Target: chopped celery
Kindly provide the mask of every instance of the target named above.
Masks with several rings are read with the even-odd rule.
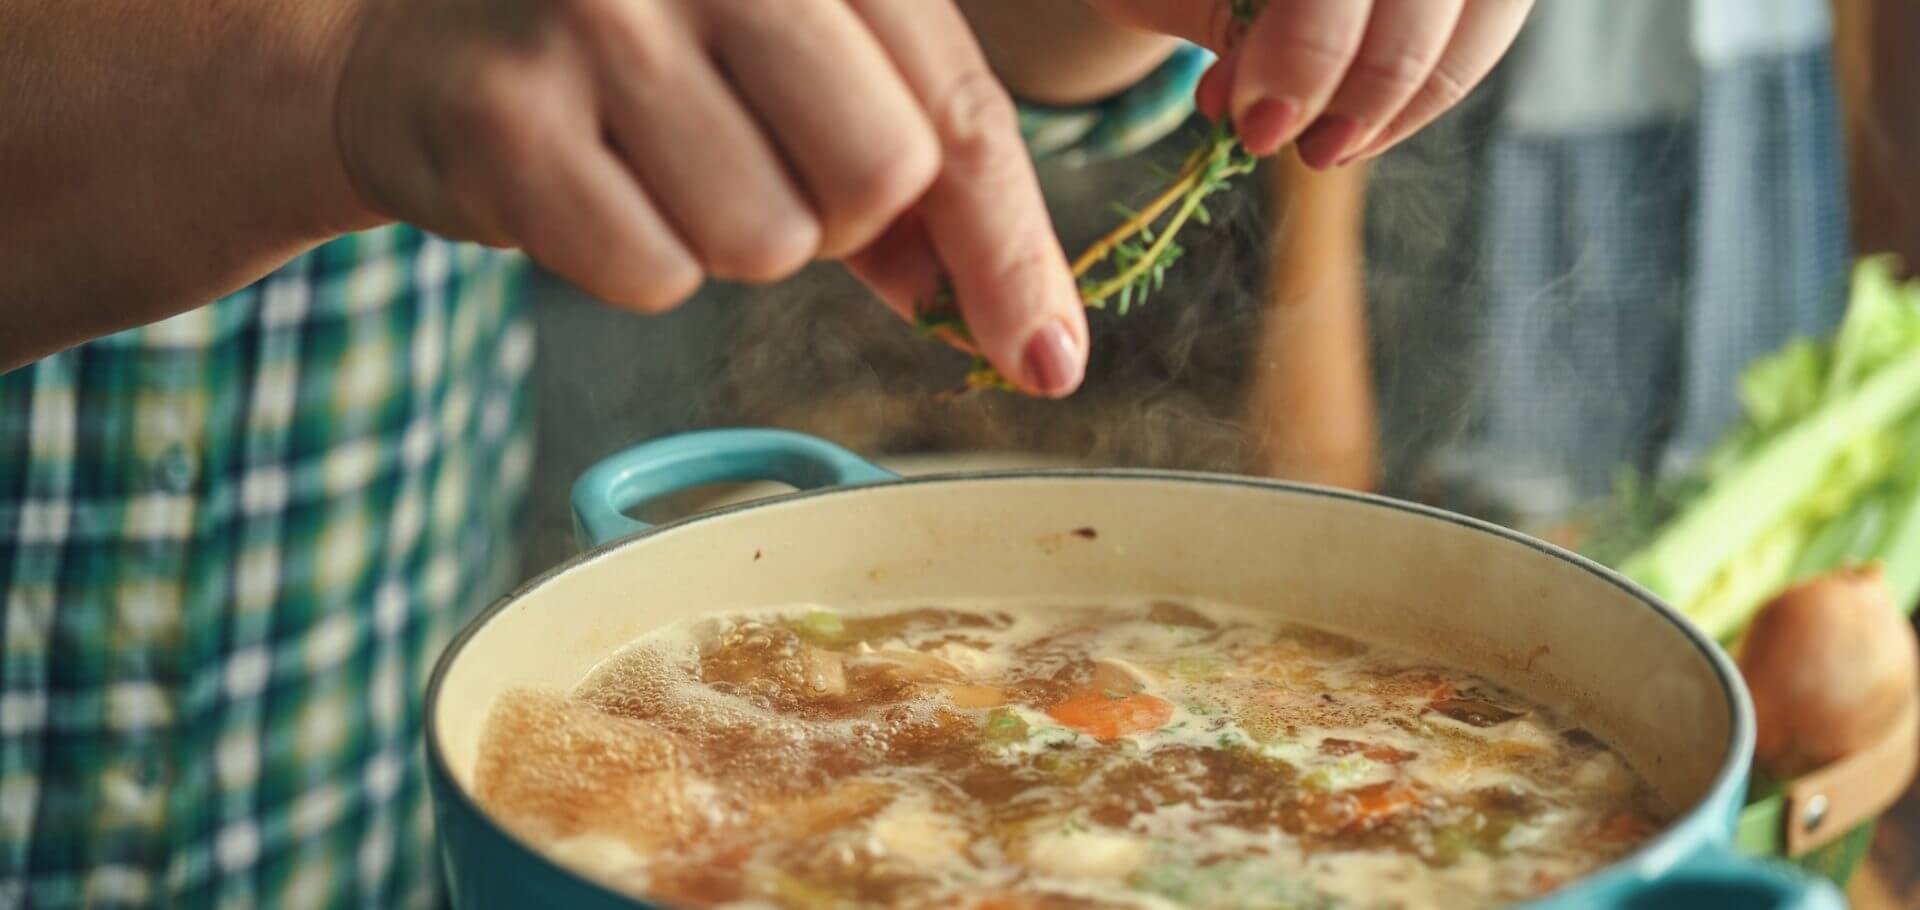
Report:
[[[1203,902],[1214,905],[1227,905],[1255,910],[1336,910],[1342,905],[1336,898],[1319,892],[1304,883],[1283,877],[1282,870],[1276,863],[1247,860],[1209,863],[1205,865],[1183,861],[1156,862],[1135,873],[1127,882],[1131,888],[1184,904]]]
[[[1219,674],[1221,667],[1219,662],[1211,659],[1192,657],[1179,657],[1170,666],[1170,674],[1178,679],[1205,680],[1213,678]]]
[[[775,899],[784,906],[806,910],[838,910],[848,905],[846,901],[797,877],[773,869],[755,869],[752,877],[756,886],[753,890]]]
[[[1498,856],[1503,852],[1506,836],[1514,827],[1516,822],[1512,816],[1502,813],[1484,814],[1476,813],[1466,818],[1434,829],[1431,836],[1434,859],[1443,865],[1450,864],[1470,853]]]
[[[841,643],[846,630],[844,622],[837,613],[821,610],[809,612],[791,623],[795,633],[808,642],[819,646],[830,647]]]
[[[1010,708],[1003,707],[994,709],[987,714],[982,737],[988,742],[997,745],[1006,745],[1025,741],[1029,734],[1029,725],[1017,712]]]
[[[1321,765],[1300,779],[1300,785],[1304,788],[1320,792],[1332,792],[1349,789],[1363,782],[1372,775],[1377,767],[1376,763],[1360,755],[1347,755],[1333,762]]]

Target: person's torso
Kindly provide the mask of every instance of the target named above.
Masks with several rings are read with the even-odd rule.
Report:
[[[433,898],[434,867],[417,758],[420,692],[431,658],[466,608],[495,591],[513,564],[508,533],[530,454],[525,380],[533,352],[530,324],[518,299],[518,258],[392,228],[344,238],[300,258],[243,292],[161,323],[97,340],[0,377],[0,906],[393,906]]]

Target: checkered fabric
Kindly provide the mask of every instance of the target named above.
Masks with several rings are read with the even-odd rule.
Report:
[[[340,239],[292,262],[245,292],[158,324],[92,342],[0,377],[0,907],[431,907],[442,899],[420,758],[424,681],[442,645],[464,618],[514,581],[513,533],[532,454],[528,374],[534,349],[520,258],[395,227]],[[1114,156],[1148,144],[1187,117],[1202,58],[1185,50],[1136,89],[1084,110],[1023,109],[1038,154]]]
[[[0,378],[0,907],[395,907],[431,904],[438,888],[419,750],[422,690],[433,657],[467,610],[498,592],[513,564],[509,534],[531,455],[526,381],[533,349],[514,257],[393,227],[336,241],[292,262],[253,288],[164,322],[95,341]]]

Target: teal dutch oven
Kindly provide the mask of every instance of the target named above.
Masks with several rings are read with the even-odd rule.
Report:
[[[440,659],[428,687],[427,746],[441,853],[454,905],[461,910],[548,907],[619,910],[648,906],[550,860],[489,815],[469,792],[482,725],[495,698],[511,687],[569,690],[602,659],[652,629],[693,615],[802,602],[859,606],[954,599],[1056,597],[1077,602],[1160,595],[1274,606],[1297,619],[1447,661],[1553,703],[1616,743],[1678,815],[1677,822],[1630,855],[1528,906],[1543,908],[1837,908],[1845,904],[1833,886],[1786,866],[1737,854],[1730,837],[1745,793],[1754,731],[1750,698],[1727,655],[1656,598],[1600,565],[1512,531],[1421,506],[1372,496],[1231,476],[1133,470],[1043,470],[902,479],[821,440],[778,430],[716,430],[663,439],[614,455],[578,479],[571,503],[588,551],[491,606],[460,633]],[[700,486],[774,480],[797,490],[652,527],[627,517],[639,505]]]

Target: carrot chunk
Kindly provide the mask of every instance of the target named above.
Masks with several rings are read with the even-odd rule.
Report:
[[[1117,699],[1101,693],[1074,696],[1047,709],[1048,715],[1065,726],[1105,742],[1127,735],[1151,731],[1163,725],[1173,716],[1173,705],[1166,700],[1143,693],[1134,693]]]

